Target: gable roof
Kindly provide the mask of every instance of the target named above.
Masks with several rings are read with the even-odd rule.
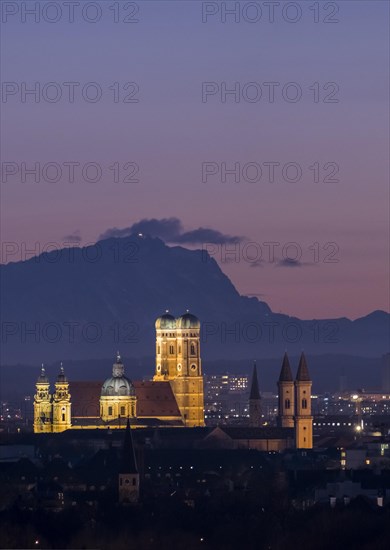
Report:
[[[181,418],[181,414],[179,409],[171,386],[169,382],[139,381],[134,381],[133,383],[136,391],[137,403],[137,417],[152,417],[175,416]]]
[[[171,386],[169,382],[137,381],[133,381],[137,400],[137,418],[154,417],[176,417],[181,418],[181,414],[179,409]],[[102,384],[104,383],[97,381],[74,381],[69,383],[69,389],[71,396],[71,412],[72,418],[83,418],[87,417],[100,418],[100,399]]]
[[[266,427],[250,427],[228,426],[220,426],[214,429],[223,432],[232,439],[243,439],[247,440],[266,439],[285,439],[294,437],[294,428]],[[212,431],[210,435],[212,435]]]

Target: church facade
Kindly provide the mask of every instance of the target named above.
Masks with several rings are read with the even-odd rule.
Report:
[[[200,322],[195,316],[188,312],[176,319],[167,312],[156,320],[156,361],[153,381],[132,381],[125,375],[125,367],[118,352],[112,370],[112,375],[103,382],[70,382],[66,377],[62,365],[55,383],[54,394],[50,394],[50,383],[43,367],[36,383],[36,393],[34,397],[34,433],[53,433],[73,429],[124,429],[128,423],[133,428],[204,427],[204,399],[203,378],[200,351]],[[261,400],[256,364],[254,365],[249,402],[249,422],[247,427],[218,427],[208,439],[208,444],[213,444],[213,439],[218,444],[280,451],[287,448],[308,449],[313,448],[313,418],[311,414],[311,382],[305,356],[301,354],[295,379],[292,374],[288,356],[285,352],[278,382],[278,414],[276,427],[262,425]]]
[[[156,426],[187,427],[204,426],[204,395],[200,351],[200,322],[195,316],[188,312],[176,319],[167,312],[156,320],[156,358],[155,373],[152,381],[131,381],[125,374],[125,367],[118,352],[112,371],[112,375],[103,382],[71,382],[67,380],[62,367],[55,383],[55,392],[50,394],[50,384],[43,367],[36,384],[36,393],[34,397],[34,433],[60,432],[68,429],[115,428],[124,428],[128,419],[133,427],[151,427]]]

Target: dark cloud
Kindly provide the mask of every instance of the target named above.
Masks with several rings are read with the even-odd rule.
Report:
[[[79,230],[75,231],[72,234],[66,235],[63,237],[63,241],[74,243],[80,243],[82,240]]]
[[[302,262],[298,260],[286,258],[277,261],[276,264],[277,267],[284,267],[293,268],[298,267],[311,266],[315,264],[308,262]]]
[[[143,219],[129,227],[120,229],[116,228],[109,229],[100,235],[99,239],[105,239],[115,237],[123,237],[138,233],[160,238],[167,243],[188,244],[204,244],[208,243],[215,244],[232,244],[241,242],[243,237],[227,235],[210,228],[200,228],[184,232],[181,221],[177,218],[164,218],[162,219]]]
[[[197,229],[183,233],[179,236],[176,242],[180,243],[195,244],[205,243],[220,244],[233,244],[241,242],[244,237],[226,235],[216,230],[201,227]]]

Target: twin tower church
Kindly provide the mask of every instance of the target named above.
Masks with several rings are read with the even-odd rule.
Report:
[[[189,311],[176,319],[167,312],[156,320],[156,363],[153,381],[131,381],[125,374],[124,365],[118,352],[112,371],[112,375],[103,382],[91,381],[69,381],[66,377],[62,365],[55,384],[54,393],[50,393],[50,383],[43,367],[36,383],[36,393],[34,397],[34,433],[61,432],[72,429],[125,429],[128,421],[132,428],[204,427],[204,393],[202,367],[200,353],[200,320]],[[294,381],[287,354],[285,354],[279,379],[278,428],[267,427],[267,438],[273,438],[271,431],[275,429],[275,437],[290,441],[293,430],[296,448],[312,448],[311,383],[304,354],[300,359],[297,375]],[[249,403],[249,423],[252,428],[262,428],[261,403],[256,368],[254,366]],[[255,437],[260,437],[261,432],[254,431]]]

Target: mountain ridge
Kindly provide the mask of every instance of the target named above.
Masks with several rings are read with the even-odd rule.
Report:
[[[190,250],[180,246],[168,246],[160,238],[136,235],[125,237],[109,238],[85,247],[74,247],[46,252],[27,260],[0,265],[1,289],[2,349],[1,360],[6,363],[74,358],[86,359],[92,356],[106,356],[119,347],[129,356],[144,356],[154,350],[154,320],[167,309],[176,316],[188,309],[197,315],[202,323],[202,356],[212,359],[227,357],[237,358],[249,355],[276,356],[288,348],[294,354],[304,349],[311,354],[336,353],[378,356],[389,350],[390,315],[378,309],[352,321],[347,318],[302,320],[297,317],[273,312],[267,304],[256,297],[242,296],[214,259],[205,250]]]

